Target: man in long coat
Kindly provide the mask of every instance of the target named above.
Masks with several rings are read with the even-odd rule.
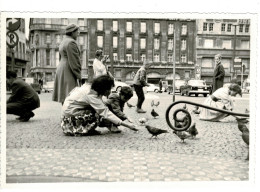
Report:
[[[223,87],[224,79],[225,75],[225,71],[223,65],[221,63],[221,56],[222,55],[218,54],[216,55],[215,56],[215,65],[216,65],[214,70],[213,77],[213,82],[212,93],[213,93],[218,89],[222,87]]]
[[[63,104],[64,101],[66,97],[70,92],[73,89],[77,86],[80,86],[81,78],[81,71],[80,52],[76,40],[79,35],[79,27],[74,24],[72,24],[66,27],[66,35],[59,47],[59,51],[61,58],[60,57],[60,62],[57,68],[54,86],[53,99],[53,101],[55,101],[59,102]]]

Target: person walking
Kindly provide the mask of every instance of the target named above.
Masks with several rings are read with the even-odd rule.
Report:
[[[225,71],[223,65],[221,63],[221,56],[222,55],[219,54],[215,55],[215,67],[213,75],[212,94],[213,93],[218,89],[222,87],[223,87],[224,79],[225,75]]]
[[[159,85],[159,92],[162,93],[162,80],[160,78]]]
[[[142,105],[145,99],[144,93],[143,91],[143,87],[148,86],[149,86],[146,81],[146,72],[152,64],[153,63],[149,63],[145,60],[144,59],[143,65],[137,72],[134,77],[133,84],[134,88],[138,98],[137,103],[137,107],[136,112],[139,113],[145,113],[147,112],[142,109]]]
[[[79,28],[76,24],[71,24],[66,27],[66,35],[59,47],[59,51],[61,58],[58,66],[56,72],[55,80],[54,84],[53,101],[55,101],[59,102],[63,104],[64,101],[66,97],[72,89],[76,87],[81,85],[81,72],[80,51],[76,41],[78,36],[79,36]]]
[[[13,114],[18,116],[20,117],[16,118],[22,122],[26,122],[35,115],[32,111],[35,109],[40,107],[40,100],[38,95],[34,89],[22,79],[18,78],[16,72],[12,71],[8,71],[7,74],[7,82],[10,86],[12,93],[8,100],[7,101],[7,114]]]
[[[93,78],[100,77],[98,76],[109,74],[106,64],[106,62],[108,58],[108,56],[103,56],[103,51],[101,50],[97,50],[96,53],[95,57],[96,57],[93,62],[93,68],[94,74]]]

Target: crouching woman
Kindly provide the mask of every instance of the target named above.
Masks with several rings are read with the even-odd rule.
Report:
[[[211,95],[205,100],[204,105],[206,105],[210,106],[214,108],[222,109],[230,111],[234,110],[234,104],[232,100],[231,96],[236,96],[238,93],[242,98],[242,91],[239,85],[235,84],[231,84],[231,85],[227,87],[223,87],[218,89]],[[200,114],[200,118],[201,120],[212,121],[218,121],[228,116],[228,114],[224,114],[224,113],[211,110],[205,108],[201,108]]]
[[[109,96],[111,89],[114,85],[114,79],[107,75],[102,75],[93,80],[92,84],[90,85],[85,84],[72,90],[66,98],[62,107],[62,119],[61,126],[63,131],[65,135],[74,136],[94,135],[98,135],[101,133],[94,129],[101,124],[102,120],[107,120],[114,124],[119,126],[121,125],[129,128],[136,131],[135,125],[126,123],[124,122],[110,111],[106,105],[102,102],[102,96]]]

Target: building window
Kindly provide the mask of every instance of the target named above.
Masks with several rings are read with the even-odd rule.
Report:
[[[121,78],[121,69],[115,69],[115,77],[117,78]]]
[[[97,46],[100,48],[104,47],[103,46],[103,36],[97,36]]]
[[[226,29],[226,24],[224,23],[222,23],[221,26],[221,31],[225,31],[226,30],[225,27]]]
[[[181,56],[181,63],[186,63],[186,55],[184,54],[182,55]]]
[[[84,30],[85,24],[84,19],[78,19],[78,24],[80,29],[83,30]]]
[[[51,38],[50,34],[46,34],[46,43],[49,44],[51,43]]]
[[[231,59],[228,59],[222,58],[221,61],[222,64],[225,69],[229,69],[231,64]]]
[[[213,48],[213,39],[205,39],[204,44],[204,48]]]
[[[126,31],[128,32],[132,32],[132,22],[128,21],[127,23],[126,21]]]
[[[202,58],[202,68],[213,68],[213,58]]]
[[[249,41],[247,40],[241,40],[241,44],[240,48],[243,49],[249,49],[250,48]]]
[[[154,62],[159,62],[160,61],[159,54],[154,54]]]
[[[84,36],[79,36],[79,45],[84,45]]]
[[[146,22],[141,22],[140,26],[141,24],[140,29],[141,34],[142,33],[145,33],[146,31]]]
[[[99,31],[103,31],[103,20],[97,20],[97,30]]]
[[[222,43],[222,48],[229,49],[231,49],[231,40],[223,40]]]
[[[173,34],[174,30],[174,25],[172,24],[168,24],[168,34]]]
[[[181,50],[186,50],[186,40],[184,39],[182,39],[181,44]]]
[[[168,62],[173,62],[173,55],[172,54],[168,54]]]
[[[56,35],[56,44],[59,44],[61,41],[61,36],[60,35]]]
[[[132,54],[126,54],[126,60],[128,61],[132,61]]]
[[[158,50],[159,48],[159,46],[160,42],[158,38],[155,38],[154,41],[154,49]]]
[[[46,18],[45,21],[46,27],[51,27],[51,18]]]
[[[140,41],[140,48],[142,49],[146,49],[146,39],[145,38],[141,38]]]
[[[141,54],[141,61],[144,61],[146,59],[146,55],[145,54]]]
[[[185,79],[189,79],[190,77],[190,71],[185,71]]]
[[[56,51],[55,53],[55,57],[56,61],[55,59],[56,67],[60,64],[59,63],[60,56],[59,55],[59,51]]]
[[[208,23],[203,23],[203,31],[207,31],[207,27]]]
[[[239,24],[239,32],[243,32],[243,24]]]
[[[117,48],[118,46],[118,38],[119,37],[115,36],[113,38],[113,48]]]
[[[68,23],[68,19],[66,18],[62,18],[62,25],[66,25],[67,27]]]
[[[249,25],[245,25],[245,32],[248,33],[249,31]]]
[[[182,24],[181,34],[184,35],[188,34],[187,33],[187,25],[186,24]]]
[[[155,34],[159,34],[160,32],[160,23],[154,23],[154,32]]]
[[[118,21],[113,21],[113,29],[114,33],[116,31],[118,31]]]
[[[132,47],[132,37],[127,37],[126,39],[127,43],[126,41],[126,47],[127,49],[131,49]]]
[[[214,23],[209,23],[209,31],[213,31],[213,29]]]
[[[168,50],[173,50],[173,39],[168,39]]]
[[[232,24],[228,24],[227,27],[227,32],[231,32],[231,28]]]
[[[50,49],[46,49],[46,65],[49,66],[50,64]]]
[[[118,61],[118,54],[117,53],[113,53],[113,59],[114,61]]]

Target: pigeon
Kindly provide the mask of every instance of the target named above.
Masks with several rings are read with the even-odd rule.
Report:
[[[194,110],[191,111],[195,114],[200,114],[199,107],[197,106],[195,106]]]
[[[154,103],[154,106],[158,107],[160,103],[160,101],[156,102],[158,103]]]
[[[249,113],[250,112],[246,107],[245,112],[245,113]]]
[[[154,111],[156,110],[152,109],[151,114],[155,119],[158,115],[159,116],[160,115],[156,112]]]
[[[154,100],[152,100],[151,103],[151,107],[155,106],[154,105]]]
[[[138,121],[142,124],[140,125],[144,125],[148,120],[144,117],[142,119],[141,117]]]
[[[249,122],[246,118],[240,118],[242,119],[237,118],[236,119],[238,123],[238,128],[242,133],[243,131],[243,129],[246,128],[247,130],[247,126],[245,124]]]
[[[242,133],[244,129],[248,129],[246,125],[244,124],[238,124],[238,128]]]
[[[196,128],[196,123],[195,123],[189,128],[188,128],[187,132],[190,133],[190,134],[193,138],[196,137],[197,133],[198,135],[198,130]]]
[[[192,135],[185,131],[173,131],[174,135],[175,134],[184,142],[185,139],[192,137]]]
[[[184,104],[183,109],[185,109],[186,111],[187,108],[186,104]]]
[[[236,117],[237,122],[240,123],[246,124],[250,121],[246,118],[240,118]]]
[[[135,107],[135,106],[127,102],[127,106],[130,108]]]
[[[249,146],[249,131],[247,127],[243,129],[242,136],[243,141]],[[249,160],[249,152],[248,150],[248,155],[246,159],[247,160]]]
[[[155,137],[157,138],[158,135],[164,133],[168,133],[168,131],[167,130],[163,130],[149,125],[147,125],[145,126],[149,133],[152,134],[152,137],[150,138]]]

